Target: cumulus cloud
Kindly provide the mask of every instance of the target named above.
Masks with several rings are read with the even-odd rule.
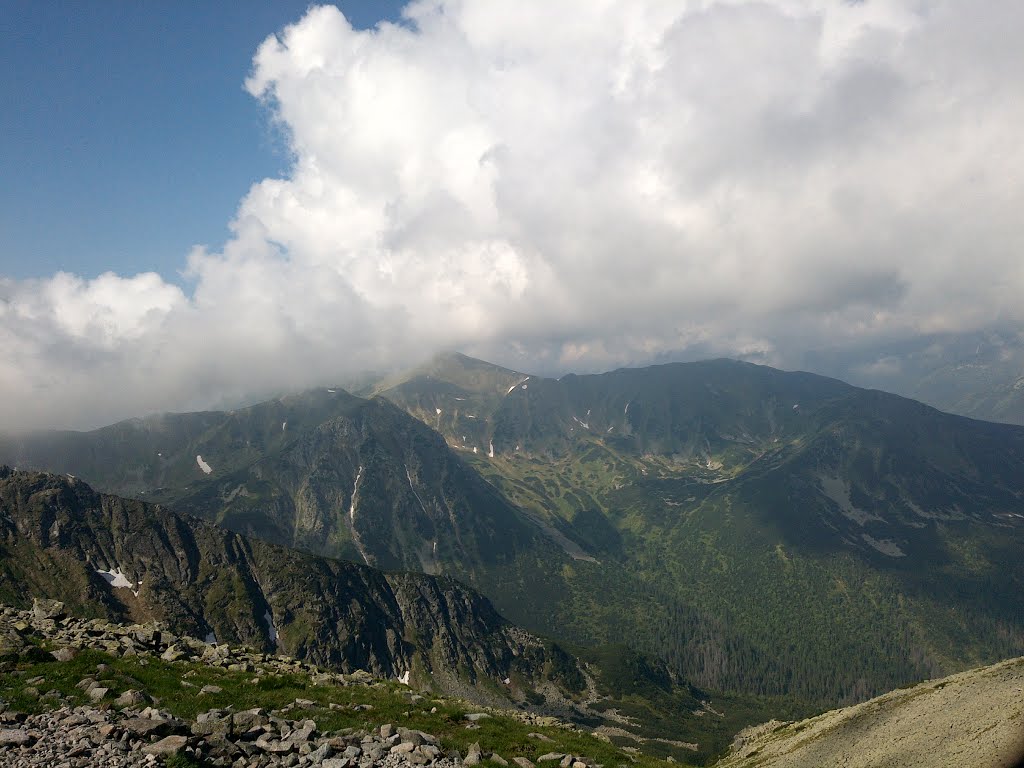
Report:
[[[661,359],[694,350],[787,363],[806,349],[1019,322],[1024,273],[1017,220],[1024,207],[1023,60],[1016,34],[1024,25],[1024,5],[999,0],[977,7],[954,0],[708,0],[678,3],[569,0],[554,5],[507,0],[420,0],[406,7],[403,22],[356,32],[335,6],[317,7],[259,47],[246,88],[266,106],[288,141],[294,159],[287,177],[258,182],[240,204],[230,241],[219,250],[198,249],[187,258],[187,294],[151,275],[0,282],[0,383],[5,424],[82,423],[166,408],[198,407],[258,393],[333,381],[349,372],[410,363],[439,348],[458,348],[532,369],[589,369]]]

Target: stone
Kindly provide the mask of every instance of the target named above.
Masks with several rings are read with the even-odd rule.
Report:
[[[36,736],[29,732],[21,729],[4,729],[0,731],[0,747],[31,747],[37,740]]]
[[[493,762],[501,766],[507,766],[510,764],[503,757],[496,753],[492,753],[489,759]]]
[[[320,763],[321,768],[350,768],[352,765],[352,761],[347,758],[327,758]]]
[[[416,745],[408,742],[404,742],[393,746],[390,750],[390,754],[403,755],[408,755],[415,749]]]
[[[114,702],[114,706],[118,708],[131,707],[137,706],[145,703],[146,699],[145,694],[138,690],[131,689],[124,692],[117,697]]]
[[[37,620],[50,619],[55,620],[64,617],[65,603],[54,600],[34,598],[32,610],[33,615]]]
[[[96,686],[88,689],[88,696],[93,702],[97,702],[103,699],[108,694],[110,689],[102,686]]]
[[[473,742],[470,746],[464,759],[463,760],[463,764],[469,766],[475,766],[482,760],[482,752],[479,742]]]
[[[188,743],[188,738],[180,735],[170,735],[154,743],[144,746],[142,751],[146,754],[158,757],[168,757],[179,754],[184,751]]]
[[[465,715],[465,719],[471,722],[478,722],[479,720],[486,719],[490,718],[490,715],[486,713],[469,713]]]
[[[215,685],[205,685],[199,690],[199,695],[204,695],[209,694],[213,695],[222,693],[224,690],[220,687]]]
[[[560,761],[566,756],[562,753],[551,752],[540,756],[538,759],[538,762]]]
[[[528,734],[528,737],[536,739],[545,742],[552,742],[554,740],[544,734],[533,732]]]
[[[533,762],[526,758],[517,756],[513,758],[513,762],[515,762],[521,768],[536,768]]]
[[[63,662],[67,662],[73,660],[78,655],[78,651],[71,647],[64,647],[51,652],[51,654],[56,661]]]
[[[121,721],[120,726],[127,732],[139,738],[147,739],[152,736],[168,736],[173,728],[173,724],[166,720],[161,720],[144,717],[133,717]]]

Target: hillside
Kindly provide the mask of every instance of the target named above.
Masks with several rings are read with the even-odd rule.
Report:
[[[1016,768],[1024,763],[1024,658],[1019,658],[892,692],[853,707],[831,711],[811,719],[793,723],[769,723],[740,733],[728,756],[716,764],[716,768],[801,768],[808,766],[842,765],[847,768],[943,768],[965,764],[979,768]]]
[[[514,503],[541,516],[601,562],[577,562],[562,571],[569,597],[561,601],[557,631],[541,614],[522,618],[539,628],[586,642],[646,638],[646,648],[672,660],[681,676],[713,689],[797,696],[822,703],[852,702],[926,677],[1024,652],[1023,572],[1017,556],[1024,531],[1024,429],[949,416],[910,400],[813,375],[719,360],[551,379],[533,378],[491,402],[493,410],[477,414],[494,457],[474,454],[470,462]],[[403,383],[406,399],[415,379]],[[419,397],[430,407],[429,390]]]
[[[540,682],[549,651],[543,642],[505,621],[484,597],[450,579],[403,573],[388,574],[349,562],[315,557],[256,540],[145,503],[99,494],[81,481],[40,473],[16,472],[0,469],[0,600],[15,605],[30,603],[33,596],[59,599],[77,614],[119,620],[160,620],[177,633],[252,646],[268,652],[281,652],[346,671],[364,669],[386,677],[407,679],[448,691],[475,690],[481,698],[522,699]]]
[[[721,360],[549,379],[525,375],[454,354],[377,385],[372,400],[322,389],[228,413],[167,416],[81,434],[33,436],[5,443],[15,458],[79,475],[103,489],[143,477],[137,494],[279,544],[376,565],[448,574],[482,591],[512,622],[581,648],[624,643],[667,661],[675,679],[721,695],[783,697],[807,709],[853,703],[902,685],[1024,653],[1024,572],[1018,555],[1024,535],[1024,429],[950,416],[910,400],[813,375]]]

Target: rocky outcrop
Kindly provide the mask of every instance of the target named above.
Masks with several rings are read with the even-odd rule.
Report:
[[[849,768],[923,768],[968,765],[980,768],[1016,768],[1024,763],[1024,657],[891,692],[857,706],[831,711],[811,719],[793,723],[772,722],[740,732],[728,756],[716,764],[716,768],[801,768],[808,766],[843,766]]]
[[[464,693],[487,681],[486,689],[506,692],[511,698],[526,695],[502,681],[539,679],[546,656],[541,641],[505,621],[483,596],[453,580],[413,574],[388,574],[352,563],[306,555],[235,534],[212,525],[144,503],[96,493],[87,484],[62,476],[6,470],[0,478],[0,600],[27,607],[33,596],[63,600],[72,613],[115,620],[159,620],[175,633],[249,645],[265,652],[286,654],[344,671],[362,669],[386,677],[408,679],[443,690]]]
[[[278,766],[320,766],[324,768],[406,768],[413,765],[443,768],[477,764],[486,759],[505,767],[509,762],[473,743],[463,757],[457,750],[443,749],[439,738],[423,731],[387,723],[322,732],[315,719],[340,709],[372,714],[373,704],[356,702],[374,692],[378,698],[389,696],[411,704],[425,698],[411,690],[399,694],[362,670],[350,675],[322,669],[297,659],[175,635],[155,625],[129,625],[68,617],[61,602],[35,599],[31,612],[0,606],[0,631],[19,637],[21,651],[0,660],[0,669],[13,680],[26,675],[24,665],[44,661],[68,662],[87,650],[101,651],[142,667],[160,659],[166,676],[196,690],[195,697],[225,693],[221,686],[189,683],[196,674],[196,663],[238,674],[250,685],[266,678],[306,680],[307,686],[327,694],[310,699],[296,699],[275,709],[223,707],[199,712],[194,718],[183,719],[166,710],[145,690],[133,688],[117,693],[109,686],[124,685],[125,679],[103,662],[74,686],[95,705],[76,705],[73,697],[53,688],[35,699],[45,710],[32,715],[16,712],[0,699],[0,768],[62,765],[68,768],[131,768],[151,766],[178,755],[193,764],[239,768],[274,768]],[[539,761],[561,760],[561,768],[591,768],[593,762],[571,754],[547,753]],[[478,720],[492,718],[488,713],[466,714],[460,728],[479,729]],[[337,703],[341,687],[354,691],[348,703]],[[25,679],[25,683],[45,685],[45,675]],[[531,733],[540,742],[552,741],[547,735]],[[57,676],[67,675],[58,667],[49,671]],[[524,720],[524,713],[505,713]],[[436,697],[438,705],[450,700]]]

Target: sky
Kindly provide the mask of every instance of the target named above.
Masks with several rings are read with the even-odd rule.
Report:
[[[879,346],[929,335],[1021,326],[1024,275],[1018,219],[1024,203],[1024,56],[1015,35],[1024,27],[1024,4],[998,0],[979,6],[952,0],[616,0],[565,0],[557,4],[501,0],[420,0],[410,3],[74,4],[16,3],[4,14],[0,85],[6,109],[0,113],[0,421],[8,428],[93,426],[136,414],[217,406],[413,364],[435,351],[454,348],[531,372],[584,371],[721,354],[790,367],[811,349]]]

